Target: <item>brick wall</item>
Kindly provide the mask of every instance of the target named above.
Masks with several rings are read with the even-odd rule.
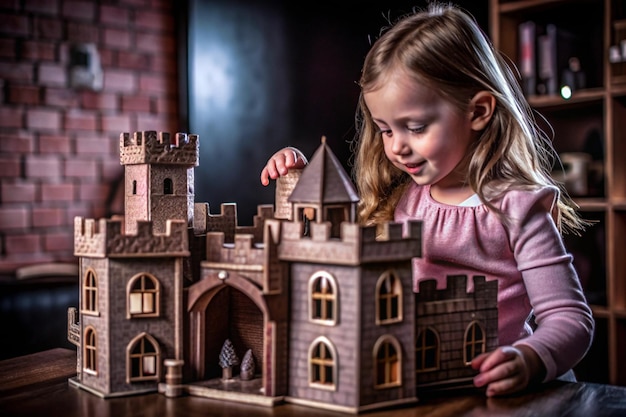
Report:
[[[110,202],[123,173],[119,160],[119,133],[140,130],[180,131],[178,107],[177,42],[174,1],[160,0],[0,0],[0,273],[10,272],[21,266],[51,261],[73,261],[73,220],[75,216],[101,218],[117,210]],[[76,43],[96,43],[103,70],[103,88],[99,91],[70,88],[68,67],[70,48]]]

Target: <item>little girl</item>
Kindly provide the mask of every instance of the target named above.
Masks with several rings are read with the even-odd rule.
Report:
[[[486,396],[510,394],[540,382],[573,376],[572,368],[586,355],[593,336],[594,321],[569,254],[564,247],[561,232],[580,233],[586,224],[577,214],[573,203],[550,176],[551,165],[556,157],[545,134],[540,130],[512,72],[471,17],[455,6],[432,4],[428,10],[411,14],[398,21],[375,42],[365,59],[360,80],[361,94],[358,109],[354,177],[361,199],[358,210],[359,220],[364,225],[378,225],[387,221],[423,220],[423,256],[414,260],[414,286],[417,291],[419,279],[436,278],[440,287],[445,287],[445,277],[452,274],[485,275],[488,280],[498,280],[499,336],[500,348],[473,358],[471,366],[478,371],[474,379],[475,387],[486,387]],[[305,167],[307,160],[296,148],[285,148],[272,156],[260,174],[263,185],[292,169]]]

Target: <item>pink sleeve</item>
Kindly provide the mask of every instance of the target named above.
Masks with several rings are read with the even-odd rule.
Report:
[[[594,321],[591,310],[586,301],[576,272],[572,264],[572,256],[566,252],[561,236],[551,215],[559,191],[554,188],[545,188],[537,191],[511,191],[503,198],[502,209],[510,216],[511,222],[508,227],[510,240],[519,269],[522,274],[525,286],[536,318],[537,328],[534,334],[518,341],[516,345],[524,344],[536,351],[543,361],[547,370],[546,381],[556,378],[576,365],[586,353],[591,343],[594,329]]]

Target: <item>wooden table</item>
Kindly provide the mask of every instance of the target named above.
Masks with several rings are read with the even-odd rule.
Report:
[[[76,359],[75,352],[67,349],[53,349],[29,355],[0,361],[0,416],[23,416],[104,417],[175,416],[188,417],[237,416],[254,417],[259,416],[338,417],[346,414],[287,404],[269,408],[189,396],[176,398],[169,398],[157,393],[145,395],[103,399],[68,384],[68,378],[75,375]],[[505,398],[488,399],[479,391],[425,397],[421,395],[419,404],[414,406],[364,413],[367,417],[442,417],[453,416],[492,417],[511,416],[554,417],[565,416],[598,417],[626,416],[626,387],[587,383],[555,383],[547,385],[536,391]]]

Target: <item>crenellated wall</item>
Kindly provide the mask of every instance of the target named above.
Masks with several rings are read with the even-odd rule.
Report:
[[[284,222],[278,252],[281,260],[305,262],[309,259],[314,259],[318,262],[329,262],[333,264],[355,265],[368,262],[388,261],[421,255],[421,222],[411,222],[407,236],[402,236],[402,225],[398,223],[388,224],[388,232],[383,240],[377,240],[376,226],[361,226],[355,223],[349,223],[345,222],[341,224],[341,239],[330,238],[330,223],[310,223],[310,237],[303,237],[303,222]]]
[[[120,161],[122,165],[133,164],[159,164],[178,165],[197,166],[199,162],[199,138],[197,134],[176,133],[172,135],[168,132],[144,131],[138,131],[131,135],[127,132],[120,133]]]
[[[189,256],[188,239],[188,231],[186,222],[182,220],[168,220],[165,234],[158,234],[153,232],[153,226],[151,222],[137,222],[137,234],[123,234],[122,221],[118,220],[102,219],[98,220],[76,217],[74,231],[74,256],[95,257],[121,257],[129,255],[137,257],[146,257]]]

